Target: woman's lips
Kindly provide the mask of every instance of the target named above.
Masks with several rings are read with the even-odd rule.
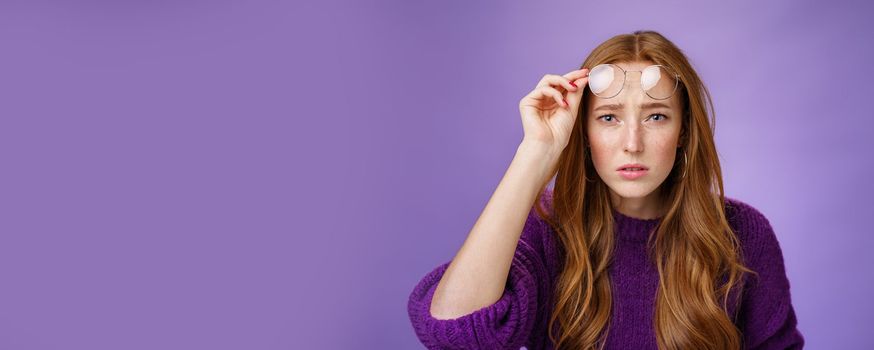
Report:
[[[644,169],[636,170],[621,169],[617,171],[619,172],[619,173],[624,179],[629,180],[633,180],[641,177],[647,174],[648,170]]]

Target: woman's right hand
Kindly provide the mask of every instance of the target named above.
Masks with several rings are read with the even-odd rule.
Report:
[[[578,69],[563,75],[546,74],[533,90],[521,99],[519,105],[524,131],[523,142],[533,142],[547,146],[549,150],[557,155],[567,146],[577,116],[582,94],[588,80],[586,76],[588,69]]]

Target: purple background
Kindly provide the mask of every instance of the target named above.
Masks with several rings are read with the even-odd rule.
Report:
[[[0,5],[0,155],[2,166],[0,226],[0,349],[395,349],[420,348],[406,314],[407,296],[422,276],[455,254],[505,171],[523,134],[517,103],[544,74],[575,70],[594,46],[614,35],[644,28],[660,31],[685,51],[713,93],[717,115],[716,136],[725,176],[726,194],[754,205],[771,220],[783,248],[800,327],[812,349],[873,349],[874,239],[871,228],[874,113],[870,105],[874,77],[871,5],[790,1],[713,3],[496,3],[322,2],[307,5],[276,1],[91,1],[3,1]]]

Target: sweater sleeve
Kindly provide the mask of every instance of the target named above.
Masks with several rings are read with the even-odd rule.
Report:
[[[790,284],[786,274],[782,251],[776,236],[767,218],[757,210],[753,209],[746,212],[749,216],[748,225],[752,233],[750,239],[751,254],[748,266],[759,275],[748,275],[748,285],[745,289],[740,312],[741,318],[740,327],[744,337],[745,348],[761,350],[768,349],[803,349],[804,339],[797,327],[796,315],[791,301]]]
[[[430,312],[431,300],[439,282],[450,262],[443,263],[429,273],[418,283],[409,297],[408,306],[408,313],[414,329],[420,341],[429,349],[518,349],[524,345],[532,332],[540,305],[547,301],[541,300],[547,294],[543,289],[546,283],[547,273],[538,241],[532,243],[542,234],[543,224],[533,211],[529,215],[514,254],[503,294],[495,303],[458,318],[442,320],[434,318]]]

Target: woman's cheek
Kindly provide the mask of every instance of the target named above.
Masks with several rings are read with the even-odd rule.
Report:
[[[659,165],[662,173],[667,174],[672,170],[676,160],[677,152],[676,143],[665,142],[660,144],[658,149],[659,159]]]

